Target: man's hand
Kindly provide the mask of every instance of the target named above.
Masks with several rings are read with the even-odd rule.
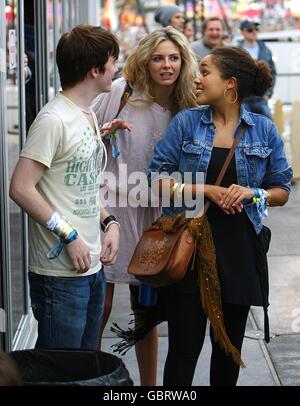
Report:
[[[80,237],[77,237],[75,240],[64,246],[71,260],[73,266],[72,270],[79,273],[83,273],[87,272],[91,265],[91,259],[89,250],[85,243],[84,243]]]
[[[103,137],[105,137],[114,132],[118,130],[121,130],[126,129],[129,131],[133,130],[132,129],[132,126],[128,123],[122,119],[118,118],[115,119],[105,124],[104,124],[101,129],[100,131]]]
[[[116,262],[118,250],[119,248],[119,226],[116,224],[111,224],[108,229],[104,235],[104,237],[102,245],[102,249],[100,255],[100,259],[104,266],[105,265],[112,265]],[[107,250],[108,251],[108,255],[106,255]]]

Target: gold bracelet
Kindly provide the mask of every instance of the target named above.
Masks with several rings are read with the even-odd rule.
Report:
[[[170,188],[170,200],[173,201],[174,201],[174,197],[177,196],[177,192],[176,192],[177,190],[180,185],[179,183],[175,182],[174,183]],[[176,196],[175,194],[176,193]]]
[[[171,184],[169,191],[170,195],[170,201],[173,201],[174,199],[174,190],[176,183],[175,181],[172,186]]]
[[[269,190],[267,191],[266,204],[268,206],[270,206],[272,196]]]
[[[179,185],[176,191],[176,196],[177,200],[182,200],[183,191],[185,186],[185,184],[183,183]]]

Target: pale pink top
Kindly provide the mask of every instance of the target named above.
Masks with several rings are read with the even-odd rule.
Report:
[[[113,174],[117,180],[116,186],[111,182],[107,183],[104,176],[102,181],[105,185],[101,189],[101,194],[105,199],[110,198],[109,204],[105,204],[111,214],[115,215],[120,223],[120,248],[116,264],[105,268],[105,275],[108,282],[117,283],[129,283],[138,284],[138,281],[127,273],[127,269],[134,250],[144,230],[149,227],[160,214],[159,204],[156,198],[156,207],[149,207],[147,197],[141,200],[146,207],[131,207],[138,202],[131,195],[137,196],[135,192],[138,184],[133,178],[128,185],[128,177],[136,171],[139,179],[143,176],[145,181],[143,188],[144,192],[148,192],[148,186],[146,180],[146,170],[150,163],[155,145],[162,137],[171,117],[171,113],[156,103],[148,103],[144,93],[134,91],[118,116],[132,124],[132,131],[123,130],[117,132],[117,142],[120,152],[119,158],[113,158],[111,152],[111,145],[107,141],[108,163],[106,172]],[[92,107],[96,113],[100,126],[116,117],[120,102],[125,86],[125,80],[121,78],[114,81],[111,92],[99,95],[92,103]],[[127,207],[119,207],[126,204],[127,196],[130,203]],[[105,190],[107,194],[103,195]]]

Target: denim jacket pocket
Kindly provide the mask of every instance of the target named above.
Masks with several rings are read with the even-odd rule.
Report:
[[[266,168],[267,158],[273,150],[268,147],[262,146],[251,146],[244,149],[246,157],[247,162],[250,168],[252,181],[257,183],[259,185],[264,177]]]
[[[252,156],[261,158],[265,158],[269,156],[273,150],[268,147],[260,146],[253,146],[251,147],[246,147],[245,150],[245,154],[248,156]]]
[[[187,154],[194,154],[198,155],[202,154],[203,150],[204,150],[204,146],[201,146],[203,145],[197,143],[190,140],[188,141],[184,141],[182,145],[182,151]]]
[[[185,141],[182,146],[182,150],[180,164],[180,170],[183,172],[189,171],[192,172],[196,172],[198,169],[199,164],[204,151],[204,146],[195,143],[191,141]]]

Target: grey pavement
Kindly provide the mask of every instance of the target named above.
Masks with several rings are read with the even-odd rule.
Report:
[[[300,181],[293,186],[289,202],[282,208],[269,208],[269,216],[266,223],[272,229],[272,240],[269,255],[270,291],[270,303],[269,312],[271,336],[271,341],[267,345],[263,340],[263,308],[252,307],[248,320],[242,354],[242,356],[247,368],[241,370],[238,382],[238,386],[300,386],[300,242]],[[111,345],[118,341],[109,330],[112,321],[117,321],[124,329],[130,319],[129,293],[127,285],[117,285],[115,291],[115,296],[112,314],[104,333],[103,350],[112,353]],[[209,362],[211,349],[209,337],[207,334],[202,352],[199,358],[193,384],[199,386],[209,386]],[[159,340],[158,373],[157,384],[162,386],[162,379],[164,363],[168,348],[166,322],[159,327]],[[134,350],[132,349],[122,358],[135,384],[139,386],[139,375]]]

